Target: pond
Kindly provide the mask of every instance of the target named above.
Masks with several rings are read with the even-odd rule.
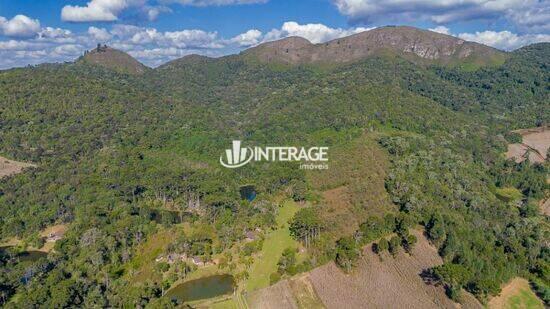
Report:
[[[245,199],[249,201],[249,202],[253,201],[256,197],[257,193],[256,194],[255,186],[251,185],[240,186],[240,195],[242,199]]]
[[[180,302],[187,302],[211,298],[233,293],[235,288],[235,282],[233,276],[226,274],[221,275],[215,275],[185,282],[180,284],[169,291],[166,295],[169,299],[174,299]]]
[[[47,257],[47,253],[45,252],[33,250],[28,250],[30,251],[24,251],[19,253],[14,257],[20,262],[26,262],[28,261],[33,262],[39,260],[39,259]],[[0,256],[7,256],[9,255],[8,250],[11,246],[7,246],[5,247],[0,247]]]

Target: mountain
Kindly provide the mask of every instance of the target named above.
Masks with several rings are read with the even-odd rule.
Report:
[[[77,60],[78,62],[97,65],[122,73],[133,75],[139,75],[146,72],[150,69],[126,53],[106,46],[98,46],[97,48],[85,53],[86,54]]]
[[[505,57],[505,53],[496,49],[477,43],[465,41],[455,37],[413,27],[399,26],[385,26],[346,37],[319,44],[312,44],[305,39],[296,37],[287,38],[277,41],[265,43],[243,52],[243,54],[254,56],[264,62],[279,62],[291,64],[318,63],[345,63],[360,60],[372,55],[380,55],[388,52],[406,56],[411,56],[432,62],[451,64],[459,62],[468,62],[480,64],[502,63]]]

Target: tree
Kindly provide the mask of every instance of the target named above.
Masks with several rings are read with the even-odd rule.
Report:
[[[291,275],[295,275],[296,253],[296,249],[290,248],[286,248],[283,252],[281,257],[277,265],[278,265],[278,272],[282,275],[287,273]]]
[[[294,216],[290,224],[290,232],[293,237],[303,242],[308,248],[312,240],[319,238],[322,227],[322,223],[318,216],[316,210],[310,207],[308,208],[304,208],[298,211]]]
[[[354,265],[356,261],[360,256],[360,252],[357,247],[357,243],[350,237],[345,237],[337,240],[336,251],[336,263],[346,271],[349,272]]]
[[[292,197],[294,201],[299,202],[306,200],[307,190],[306,184],[302,181],[296,181],[293,183],[292,190]]]
[[[437,279],[446,284],[447,288],[447,294],[455,300],[457,300],[460,295],[460,289],[469,281],[473,274],[463,266],[459,264],[446,263],[444,264],[433,268],[433,272]]]
[[[381,252],[387,251],[390,247],[390,244],[386,238],[382,238],[378,243],[378,250]]]
[[[414,246],[417,242],[417,240],[416,236],[415,236],[411,234],[407,235],[404,235],[406,236],[402,239],[402,243],[405,250],[410,253],[414,247]]]
[[[394,236],[390,239],[389,244],[389,251],[392,255],[396,255],[398,252],[400,247],[401,241],[399,237],[398,236]]]

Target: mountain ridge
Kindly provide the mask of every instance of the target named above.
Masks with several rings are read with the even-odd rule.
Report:
[[[290,64],[319,63],[347,63],[364,59],[370,56],[383,54],[387,51],[405,56],[415,56],[425,61],[442,63],[444,64],[468,60],[476,63],[483,64],[491,62],[499,62],[504,59],[506,52],[478,43],[466,41],[452,36],[413,27],[403,26],[385,26],[336,39],[323,43],[313,44],[306,40],[298,40],[294,37],[271,42],[264,43],[244,51],[241,54],[255,57],[264,63],[276,62]]]
[[[192,54],[166,62],[153,70],[164,69],[181,65],[201,63],[229,57],[242,57],[249,60],[264,63],[279,63],[291,65],[325,63],[326,64],[339,64],[348,63],[379,55],[396,54],[416,62],[446,64],[457,64],[472,63],[476,67],[494,64],[501,64],[505,59],[508,53],[482,44],[468,41],[448,35],[409,26],[384,26],[326,42],[314,44],[302,37],[292,36],[278,40],[265,42],[237,53],[216,58],[196,54]],[[88,52],[76,61],[100,65],[126,74],[142,74],[150,69],[128,54],[106,46]]]

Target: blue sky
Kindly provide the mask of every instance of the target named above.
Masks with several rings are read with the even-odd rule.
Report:
[[[125,0],[0,0],[0,68],[6,68],[46,62],[71,61],[100,41],[127,52],[150,66],[156,66],[169,60],[193,53],[216,56],[237,52],[266,41],[278,39],[291,35],[303,36],[314,43],[318,43],[385,25],[410,25],[439,32],[482,43],[506,50],[511,50],[535,42],[550,41],[550,0],[389,0],[385,1],[365,0]]]

